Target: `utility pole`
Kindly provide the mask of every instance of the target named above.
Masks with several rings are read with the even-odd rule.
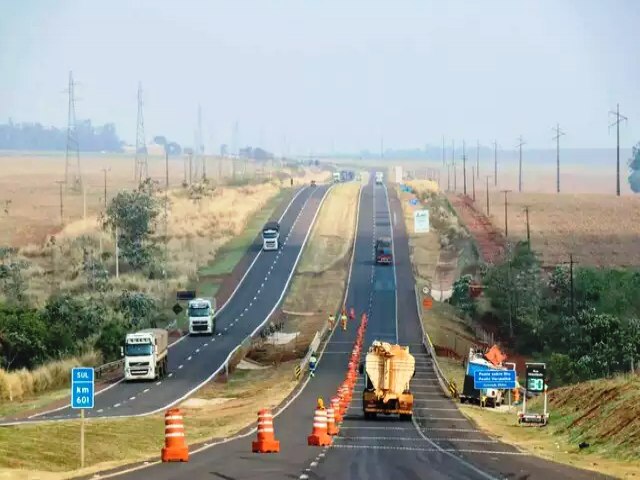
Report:
[[[138,83],[137,103],[137,116],[136,139],[135,166],[135,179],[140,185],[148,176],[148,155],[144,128],[143,105],[143,94],[141,82]]]
[[[498,166],[497,154],[498,146],[497,141],[493,141],[494,149],[494,187],[497,187],[497,164]]]
[[[559,124],[558,123],[554,131],[557,134],[553,138],[556,142],[557,165],[556,180],[556,187],[557,193],[560,193],[560,145],[559,141],[561,136],[566,134],[560,130]]]
[[[82,181],[81,166],[79,148],[79,144],[77,136],[77,128],[75,108],[75,104],[77,100],[75,96],[75,88],[77,84],[74,82],[72,70],[69,73],[68,90],[64,91],[68,94],[68,118],[65,161],[65,189],[69,188],[69,180],[71,156],[75,157],[77,166],[77,170],[73,180],[73,187],[77,189],[81,187]]]
[[[443,135],[442,140],[442,163],[444,167],[446,163],[445,154],[446,156],[445,142],[445,138]]]
[[[466,154],[465,149],[466,147],[465,142],[463,139],[462,148],[463,172],[463,195],[467,196],[467,184],[466,179],[467,181],[466,172]]]
[[[508,204],[507,195],[512,191],[510,190],[501,190],[502,193],[504,193],[504,204],[505,224],[505,238],[508,238]]]
[[[449,192],[451,189],[451,184],[450,180],[451,174],[451,163],[448,163],[447,166],[447,191]]]
[[[526,222],[527,242],[529,251],[531,251],[530,227],[529,218],[529,206],[525,206],[524,209],[526,218]]]
[[[616,193],[619,197],[621,193],[620,184],[620,123],[629,119],[619,113],[619,104],[617,104],[616,111],[610,111],[609,114],[612,115],[616,115],[616,120],[608,127],[610,128],[615,125],[616,126],[617,142],[617,151],[616,176]]]
[[[575,316],[575,300],[574,285],[573,264],[574,264],[573,260],[573,256],[574,255],[570,254],[570,289],[571,309],[571,313],[572,317]]]
[[[522,146],[526,144],[527,143],[523,141],[522,135],[518,138],[519,143],[517,146],[519,149],[519,181],[518,179],[519,191],[521,194],[522,190]]]
[[[107,172],[110,171],[110,168],[104,168],[102,169],[104,176],[104,210],[106,214],[107,208]]]
[[[477,201],[476,200],[475,189],[475,169],[472,165],[472,194],[473,202]]]
[[[83,183],[82,187],[83,199],[83,220],[86,220],[87,212],[86,193],[86,184]]]
[[[115,227],[115,261],[116,279],[119,278],[119,243],[118,238],[119,234],[117,224]]]
[[[479,171],[479,155],[480,143],[478,139],[477,143],[477,147],[476,164],[476,175],[478,179],[480,178]]]
[[[59,195],[60,217],[60,223],[61,227],[64,226],[64,214],[63,193],[63,185],[67,186],[66,185],[66,181],[56,181],[57,184],[59,184]]]
[[[486,205],[487,217],[491,216],[490,215],[490,211],[489,192],[489,178],[492,176],[488,175],[486,177]]]

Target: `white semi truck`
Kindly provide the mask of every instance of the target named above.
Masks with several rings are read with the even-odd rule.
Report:
[[[279,237],[279,233],[280,227],[278,222],[272,221],[266,223],[262,231],[263,245],[263,250],[278,250],[280,246]]]
[[[189,326],[189,335],[205,334],[214,335],[216,327],[215,311],[216,307],[215,298],[213,302],[207,299],[197,298],[189,301],[187,311]]]
[[[376,172],[375,174],[375,178],[376,184],[383,184],[384,177],[383,172]]]
[[[124,358],[124,377],[126,381],[139,380],[156,380],[163,377],[167,374],[168,366],[168,332],[164,329],[146,329],[133,333],[127,334],[125,338],[125,343],[120,352]]]

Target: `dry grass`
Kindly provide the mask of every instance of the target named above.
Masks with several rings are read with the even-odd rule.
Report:
[[[101,361],[98,354],[91,352],[79,357],[75,357],[51,362],[31,370],[23,369],[11,371],[0,369],[0,401],[19,402],[45,392],[69,385],[71,368],[84,365],[96,365]]]
[[[339,184],[330,192],[321,209],[296,273],[293,278],[291,286],[283,307],[285,311],[312,314],[308,316],[286,315],[285,322],[286,330],[292,332],[297,331],[301,332],[302,343],[310,341],[315,332],[321,329],[330,312],[335,312],[340,308],[343,298],[350,260],[350,252],[355,232],[355,222],[361,184],[355,183]]]
[[[164,426],[163,416],[156,415],[148,417],[111,420],[91,420],[86,425],[86,469],[78,471],[78,423],[70,421],[51,424],[27,425],[2,429],[0,436],[0,449],[4,453],[0,459],[0,479],[56,479],[67,478],[150,458],[158,458],[163,444]],[[181,407],[184,415],[187,443],[194,444],[208,439],[228,436],[255,421],[258,409],[277,406],[293,389],[296,383],[293,377],[293,363],[282,363],[279,367],[254,371],[235,370],[227,383],[213,382],[207,385]]]
[[[541,254],[544,265],[553,265],[567,261],[572,252],[575,260],[583,265],[627,267],[632,266],[640,266],[640,245],[637,240],[640,235],[640,197],[587,194],[558,194],[509,193],[509,239],[526,239],[526,222],[524,208],[529,205],[529,213],[532,248]],[[504,232],[504,195],[491,192],[490,197],[491,220],[500,230]],[[486,212],[485,190],[477,193],[476,209]]]

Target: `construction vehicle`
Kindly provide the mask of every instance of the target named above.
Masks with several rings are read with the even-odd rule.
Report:
[[[471,347],[467,361],[463,390],[459,397],[461,403],[466,403],[483,404],[487,406],[494,407],[500,406],[504,400],[504,390],[491,388],[483,389],[475,389],[474,376],[474,371],[491,370],[503,370],[507,369],[501,364],[506,358],[496,345],[487,351],[481,348],[477,348]]]
[[[189,335],[204,334],[214,335],[216,326],[215,312],[216,314],[216,304],[215,299],[211,300],[198,298],[189,301],[187,311],[189,326]]]
[[[381,264],[392,264],[393,262],[392,241],[390,237],[379,237],[376,242],[375,250],[376,254],[376,263]]]
[[[156,380],[166,376],[168,368],[168,332],[164,329],[145,329],[134,333],[127,334],[125,338],[125,343],[121,350],[121,354],[124,358],[124,377],[126,381],[137,380]]]
[[[280,226],[278,222],[274,221],[271,221],[266,223],[262,230],[263,246],[263,250],[278,250],[280,246],[279,239],[279,234]]]
[[[409,346],[393,345],[389,343],[375,340],[366,354],[364,365],[360,365],[360,373],[365,373],[365,388],[363,392],[363,408],[365,419],[375,419],[378,413],[386,415],[397,414],[401,420],[411,420],[412,416],[414,399],[409,384],[415,373],[415,359],[409,352]]]

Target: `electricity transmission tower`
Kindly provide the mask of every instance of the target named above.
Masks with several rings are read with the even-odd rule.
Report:
[[[522,134],[518,139],[519,143],[517,146],[519,149],[519,181],[518,179],[519,193],[523,192],[522,191],[522,146],[526,144],[527,143],[523,141]]]
[[[561,130],[558,123],[554,131],[557,134],[553,138],[556,142],[557,164],[556,181],[556,185],[557,193],[560,193],[560,137],[566,135]]]
[[[135,178],[138,183],[142,183],[149,176],[148,171],[148,156],[144,128],[143,103],[143,94],[141,82],[139,82],[137,96],[137,116],[136,139],[135,166]]]
[[[206,164],[204,152],[204,144],[202,130],[202,110],[200,105],[198,105],[197,122],[197,133],[196,137],[197,139],[197,143],[195,146],[196,153],[201,162],[202,174],[202,180],[206,180]]]
[[[609,114],[612,115],[616,115],[616,120],[608,127],[610,128],[615,125],[617,134],[617,147],[616,180],[616,193],[619,197],[621,193],[620,186],[620,123],[629,119],[619,113],[619,104],[617,104],[616,111],[610,111]]]
[[[81,165],[79,149],[79,143],[77,137],[77,128],[75,108],[75,88],[76,84],[74,81],[72,71],[70,71],[69,76],[68,89],[64,92],[68,94],[68,120],[66,146],[65,163],[65,189],[69,188],[70,173],[72,157],[75,157],[76,169],[73,178],[73,188],[80,191],[82,187],[82,180]]]

